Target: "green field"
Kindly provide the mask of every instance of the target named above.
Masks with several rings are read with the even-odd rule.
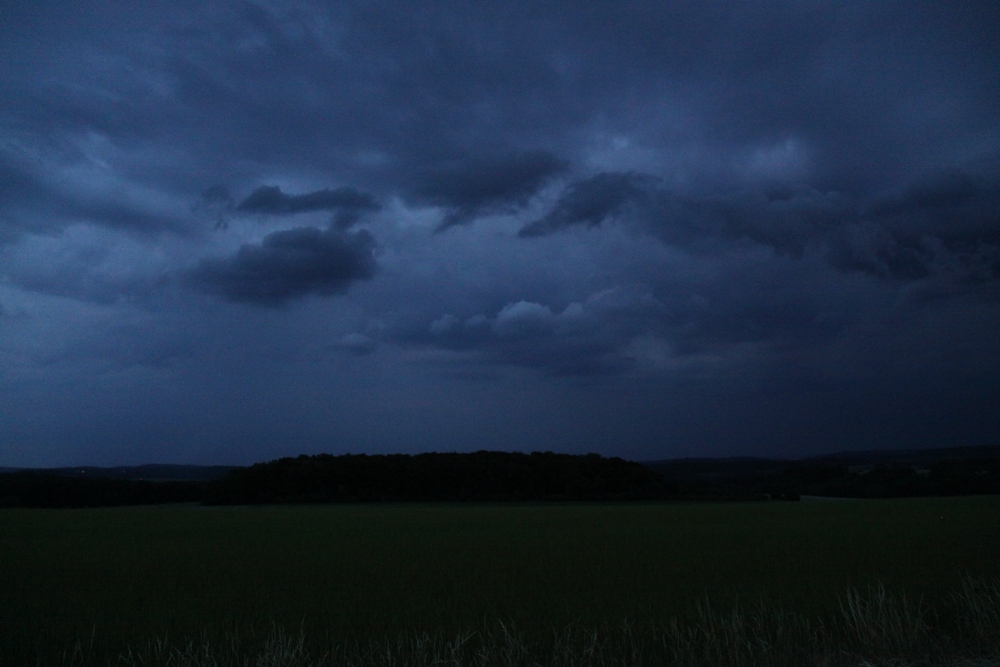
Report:
[[[786,503],[598,505],[377,505],[201,508],[193,507],[0,511],[0,664],[51,664],[81,640],[85,660],[101,665],[128,649],[157,640],[221,643],[241,632],[251,644],[256,633],[276,628],[303,637],[309,651],[322,654],[338,644],[423,632],[444,637],[502,622],[529,637],[544,637],[566,627],[609,627],[626,619],[639,630],[694,616],[700,600],[721,608],[759,603],[821,618],[838,614],[848,589],[864,590],[880,581],[891,592],[933,608],[948,604],[964,577],[992,581],[1000,576],[1000,496],[937,499]]]

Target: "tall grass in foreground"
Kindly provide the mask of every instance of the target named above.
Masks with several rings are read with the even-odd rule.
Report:
[[[531,667],[636,667],[645,665],[790,667],[1000,665],[1000,582],[966,578],[947,604],[936,609],[887,591],[881,583],[864,591],[850,590],[840,599],[840,613],[827,617],[803,615],[761,602],[752,606],[713,607],[707,599],[698,603],[694,617],[645,626],[641,620],[608,623],[596,628],[568,627],[553,631],[547,640],[530,639],[516,627],[500,622],[450,637],[416,632],[389,637],[350,640],[335,644],[321,656],[309,653],[305,635],[274,627],[258,632],[233,629],[221,645],[195,641],[169,642],[162,639],[126,649],[111,665],[122,667],[322,667]],[[90,661],[85,640],[64,655],[64,664],[83,667],[98,663]]]

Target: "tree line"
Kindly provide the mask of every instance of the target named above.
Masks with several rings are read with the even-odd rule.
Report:
[[[472,453],[427,453],[415,455],[321,455],[282,459],[235,470],[207,487],[206,503],[218,504],[361,502],[382,501],[396,502],[419,501],[557,501],[648,500],[664,498],[669,494],[669,486],[659,475],[638,463],[591,454],[582,456],[547,452],[517,453],[479,451]]]
[[[257,504],[364,502],[566,501],[715,501],[798,500],[802,496],[881,498],[983,494],[1000,494],[1000,456],[966,456],[915,463],[887,460],[876,464],[854,465],[833,461],[782,461],[763,459],[679,460],[645,464],[594,454],[582,455],[480,451],[475,453],[301,455],[229,470],[216,479],[205,480],[206,470],[187,471],[202,478],[167,480],[105,478],[32,471],[0,473],[0,507],[96,507],[174,503]]]

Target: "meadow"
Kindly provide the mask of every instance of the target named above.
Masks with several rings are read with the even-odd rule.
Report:
[[[997,650],[990,637],[1000,630],[1000,496],[895,500],[696,504],[489,504],[206,507],[190,506],[65,510],[0,510],[0,664],[433,664],[567,664],[795,664],[806,655],[775,652],[782,636],[801,643],[886,641],[886,660],[911,652],[961,654]],[[710,641],[746,644],[743,658],[710,657]],[[914,646],[898,647],[883,636],[894,622]],[[842,654],[856,663],[865,647]],[[886,626],[850,629],[852,622]],[[771,650],[770,663],[753,656]]]

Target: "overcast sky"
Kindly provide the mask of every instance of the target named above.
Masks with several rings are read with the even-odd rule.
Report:
[[[0,466],[118,465],[154,462],[242,464],[303,453],[535,450],[602,453],[636,459],[729,455],[806,456],[830,451],[996,443],[1000,420],[1000,5],[993,2],[315,2],[6,2],[0,7]]]

